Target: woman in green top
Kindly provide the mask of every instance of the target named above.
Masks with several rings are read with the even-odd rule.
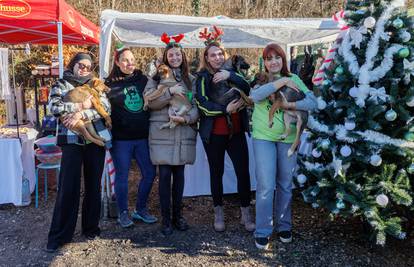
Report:
[[[283,110],[278,110],[274,116],[273,127],[269,129],[268,122],[268,115],[271,105],[267,97],[285,85],[298,90],[304,91],[306,97],[302,100],[297,102],[285,103],[281,106],[286,109],[295,109],[307,111],[315,109],[317,104],[315,97],[307,88],[305,84],[295,74],[291,74],[288,70],[286,56],[283,50],[279,45],[272,43],[266,46],[263,52],[263,56],[266,74],[270,82],[251,91],[251,98],[255,104],[252,117],[253,129],[253,146],[256,169],[256,177],[257,181],[256,194],[256,221],[255,242],[258,249],[268,249],[269,239],[273,231],[273,209],[274,197],[276,197],[275,218],[276,218],[275,229],[277,231],[282,242],[289,242],[292,240],[291,229],[291,210],[292,188],[292,178],[297,164],[296,157],[296,153],[289,157],[287,155],[288,150],[295,139],[296,129],[292,129],[290,135],[283,139],[280,137],[284,133]],[[276,186],[276,196],[273,195]],[[296,126],[291,125],[292,128]]]

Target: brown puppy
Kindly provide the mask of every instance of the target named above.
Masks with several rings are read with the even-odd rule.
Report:
[[[165,93],[168,88],[174,86],[178,83],[175,79],[173,75],[172,71],[169,67],[164,64],[160,64],[157,69],[157,77],[153,78],[160,81],[156,89],[145,94],[144,97],[144,109],[147,109],[148,103],[156,99]],[[192,106],[187,97],[183,97],[179,95],[173,95],[169,103],[169,109],[168,111],[170,116],[179,116],[183,117],[192,107]],[[170,128],[175,128],[178,124],[170,119],[168,123],[163,124],[159,129]]]
[[[304,111],[296,110],[289,110],[285,109],[285,103],[290,102],[295,102],[304,99],[305,95],[302,91],[298,91],[288,87],[284,86],[276,91],[275,93],[271,94],[268,98],[272,105],[269,111],[269,115],[268,122],[269,128],[273,128],[273,121],[275,112],[279,109],[284,109],[284,113],[283,116],[285,129],[284,134],[280,136],[282,140],[289,136],[291,131],[290,124],[296,123],[296,137],[294,141],[288,151],[288,157],[294,154],[300,142],[300,137],[304,130],[307,124],[308,120],[308,112]],[[256,76],[256,84],[264,84],[268,82],[267,75],[263,74]]]
[[[88,99],[91,96],[92,107],[105,119],[105,123],[109,130],[112,126],[112,122],[109,114],[105,110],[100,100],[100,96],[102,93],[106,93],[110,90],[101,80],[94,78],[88,83],[77,87],[70,91],[64,96],[63,101],[65,102],[82,103]],[[104,139],[99,136],[96,132],[93,126],[91,121],[80,119],[76,124],[71,130],[80,134],[86,139],[100,146],[104,146]]]

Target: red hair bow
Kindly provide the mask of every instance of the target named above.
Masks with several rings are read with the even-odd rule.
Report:
[[[182,33],[175,36],[168,36],[168,34],[164,32],[161,36],[161,41],[165,43],[166,45],[170,45],[170,44],[174,43],[178,44],[184,37],[184,33],[183,35]]]

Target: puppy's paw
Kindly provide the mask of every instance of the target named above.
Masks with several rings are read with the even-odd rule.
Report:
[[[268,127],[271,128],[272,128],[274,124],[273,121],[272,122],[268,122]]]

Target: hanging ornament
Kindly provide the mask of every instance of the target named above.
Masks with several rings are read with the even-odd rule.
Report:
[[[318,97],[317,100],[317,105],[319,110],[324,110],[326,108],[327,104],[321,97]]]
[[[366,18],[365,17],[364,23],[363,23],[366,28],[370,28],[369,29],[374,27],[376,22],[375,18],[371,16]]]
[[[377,196],[376,199],[376,203],[382,207],[388,206],[387,205],[389,201],[388,197],[384,194],[381,194]]]
[[[343,146],[342,146],[340,150],[340,154],[345,157],[347,157],[351,155],[352,151],[352,149],[347,145]]]
[[[377,167],[377,166],[381,165],[382,161],[382,159],[379,155],[375,154],[376,155],[372,155],[370,158],[370,164]]]
[[[303,174],[299,174],[296,179],[297,179],[298,183],[301,185],[302,185],[307,181],[307,177]]]
[[[315,148],[312,150],[312,156],[315,158],[319,158],[321,156],[322,152]]]
[[[323,139],[320,143],[320,147],[325,150],[329,148],[330,142],[328,139]]]
[[[356,97],[358,94],[358,88],[354,86],[355,87],[352,87],[349,91],[349,95],[352,97]]]
[[[407,172],[410,174],[414,174],[414,164],[413,163],[409,165],[407,169]]]
[[[414,141],[414,133],[412,132],[406,132],[404,135],[404,139],[408,141]]]
[[[407,100],[406,105],[409,107],[414,107],[414,97],[412,97],[408,102]]]
[[[397,113],[392,109],[391,109],[387,111],[385,115],[386,120],[389,121],[394,121],[397,117]]]
[[[405,58],[409,56],[410,52],[408,48],[404,47],[405,48],[401,48],[398,52],[398,57],[403,58]]]
[[[393,27],[397,29],[399,29],[403,27],[404,26],[404,22],[399,18],[395,19],[392,23]]]
[[[338,199],[338,202],[337,200],[336,205],[337,209],[341,209],[345,208],[345,204],[342,199]]]
[[[331,83],[331,81],[329,80],[324,80],[322,83],[323,86],[329,86]]]
[[[315,208],[319,208],[319,204],[315,202],[316,203],[312,203],[312,208],[317,209]]]
[[[344,72],[344,68],[342,66],[338,66],[335,70],[335,73],[339,75],[342,75]]]
[[[401,31],[400,37],[402,41],[403,42],[407,42],[411,40],[411,34],[407,31],[403,31],[402,33]]]
[[[351,130],[355,129],[356,125],[354,121],[350,120],[346,120],[348,121],[345,121],[345,125],[344,125],[347,130]]]

